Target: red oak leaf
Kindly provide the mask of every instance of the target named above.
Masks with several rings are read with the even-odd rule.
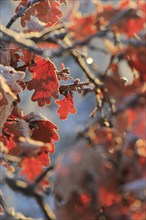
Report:
[[[44,106],[46,104],[50,104],[51,102],[51,97],[52,95],[55,99],[58,98],[58,94],[59,84],[56,73],[57,70],[54,64],[50,60],[46,60],[39,58],[37,63],[34,65],[30,67],[30,70],[33,74],[33,78],[28,84],[28,89],[30,90],[35,89],[35,91],[32,96],[32,101],[38,101],[38,105],[40,106]]]
[[[53,141],[58,141],[59,139],[59,137],[55,130],[59,129],[58,128],[56,125],[51,122],[46,118],[40,114],[36,114],[32,112],[29,114],[24,116],[24,120],[28,122],[30,127],[32,128],[32,134],[31,138],[35,140],[41,141],[45,143],[50,143],[50,146],[49,151],[47,147],[47,151],[51,152],[50,153],[54,152],[54,146],[52,142]]]
[[[77,112],[75,107],[74,106],[73,97],[70,93],[67,97],[65,95],[64,98],[62,100],[58,100],[57,99],[56,104],[60,106],[57,112],[59,114],[60,118],[60,119],[65,120],[67,119],[69,113],[74,114]]]
[[[24,65],[26,65],[31,64],[34,58],[34,54],[31,52],[27,50],[23,49],[21,49],[22,55],[20,56],[20,60],[23,61]]]
[[[53,141],[58,141],[59,139],[59,137],[55,130],[59,128],[54,124],[48,120],[44,121],[37,121],[33,122],[34,127],[35,125],[35,130],[34,128],[31,138],[35,140],[42,141],[45,143],[51,143]]]
[[[96,32],[96,27],[94,23],[95,23],[94,18],[95,20],[94,16],[82,16],[79,14],[77,14],[73,19],[73,20],[70,26],[69,27],[69,31],[72,31],[74,34],[74,38],[79,39],[77,40],[82,40],[87,37]]]
[[[29,158],[25,158],[23,161],[21,165],[22,165],[22,167],[21,174],[25,176],[30,182],[33,182],[40,174],[43,171],[42,166],[41,160],[40,162],[38,158],[31,157],[33,158],[27,157]]]
[[[46,23],[46,25],[47,27],[52,25],[58,22],[61,17],[62,17],[62,13],[60,9],[59,10],[60,4],[55,0],[45,0],[43,1],[41,3],[41,1],[35,4],[28,8],[24,15],[21,19],[21,24],[24,28],[26,25],[26,21],[30,21],[31,20],[31,16],[33,16],[37,18],[42,22]],[[28,1],[24,0],[22,0],[18,7],[16,9],[16,14],[20,9],[20,7],[25,7],[27,5]]]

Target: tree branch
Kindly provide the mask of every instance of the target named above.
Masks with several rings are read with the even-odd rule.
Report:
[[[8,186],[15,191],[19,192],[25,195],[25,196],[34,197],[42,210],[44,216],[46,220],[55,220],[55,216],[53,212],[51,210],[47,204],[45,204],[42,196],[36,192],[35,193],[35,188],[33,184],[31,185],[30,185],[27,183],[23,181],[15,180],[17,179],[12,179],[7,177],[6,179],[5,177],[5,180]]]
[[[26,37],[28,36],[22,33],[16,33],[15,31],[9,30],[2,25],[1,26],[0,33],[1,31],[0,40],[2,42],[13,43],[18,45],[30,51],[36,53],[34,54],[43,55],[44,51],[44,50],[40,48],[36,48],[36,44],[31,40],[27,38]]]
[[[60,95],[61,94],[65,94],[72,91],[78,91],[80,93],[84,86],[86,86],[90,83],[86,82],[80,82],[77,78],[74,82],[74,83],[69,84],[65,85],[61,85],[59,88]]]
[[[10,28],[12,25],[18,18],[23,16],[31,6],[39,2],[43,1],[45,0],[30,0],[32,1],[28,1],[24,7],[19,7],[18,11],[10,20],[6,26],[6,28]]]
[[[36,187],[42,180],[47,174],[49,172],[53,170],[54,169],[54,165],[51,166],[45,169],[46,170],[39,175],[41,176],[38,176],[33,185]]]

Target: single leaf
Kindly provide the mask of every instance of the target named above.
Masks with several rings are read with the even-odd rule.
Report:
[[[58,110],[57,109],[57,114],[59,114],[60,118],[60,119],[65,120],[67,119],[69,113],[74,114],[77,112],[76,108],[74,106],[73,97],[70,93],[68,96],[63,96],[65,97],[61,100],[57,100],[56,103],[56,104],[60,106]]]
[[[42,164],[39,160],[38,158],[32,157],[33,158],[29,157],[27,157],[22,161],[21,166],[22,166],[21,175],[24,175],[27,179],[28,180],[31,182],[32,182],[40,175],[43,170],[42,168]]]
[[[59,128],[54,124],[52,123],[48,120],[47,121],[43,120],[45,121],[36,121],[32,124],[34,124],[36,128],[33,131],[31,138],[35,140],[42,141],[45,143],[51,143],[53,141],[58,141],[59,139],[59,137],[55,130]]]
[[[40,114],[36,114],[32,112],[24,117],[24,119],[28,122],[29,122],[31,128],[32,126],[32,133],[31,138],[35,140],[41,141],[45,143],[52,143],[52,141],[58,141],[59,139],[59,137],[55,130],[59,129],[58,128],[56,125],[51,122],[46,118]],[[53,150],[53,145],[51,145],[50,148],[50,152],[54,151]]]
[[[38,61],[35,65],[30,67],[30,71],[33,73],[33,79],[30,81],[29,82],[27,88],[30,90],[35,89],[35,91],[32,96],[32,101],[38,101],[38,105],[40,106],[44,106],[46,104],[50,104],[51,102],[51,97],[58,98],[59,91],[58,93],[59,88],[59,84],[56,73],[57,70],[54,64],[50,60],[38,59]]]

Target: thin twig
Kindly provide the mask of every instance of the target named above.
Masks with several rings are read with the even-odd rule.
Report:
[[[5,201],[3,197],[2,192],[0,192],[0,204],[7,215],[11,215],[9,213],[9,210]]]
[[[81,68],[85,73],[90,82],[92,83],[97,87],[102,87],[103,85],[103,84],[97,77],[96,79],[93,73],[92,73],[87,65],[86,61],[84,59],[77,51],[78,50],[72,50],[71,53],[72,57],[74,58]]]
[[[40,48],[36,48],[36,44],[31,40],[25,37],[28,36],[22,33],[16,33],[15,31],[9,30],[2,25],[1,26],[0,33],[1,31],[0,40],[2,42],[13,43],[17,44],[22,47],[25,48],[30,51],[36,53],[34,54],[43,55],[44,51],[44,50]]]
[[[6,26],[6,28],[10,28],[12,25],[18,18],[23,16],[31,6],[39,2],[43,1],[45,0],[30,0],[32,1],[28,1],[25,6],[19,8],[17,13],[12,17]]]
[[[46,220],[55,220],[56,218],[54,214],[49,207],[44,201],[42,197],[43,196],[41,196],[37,194],[35,196],[37,202],[43,213]]]
[[[45,169],[46,170],[39,175],[41,176],[38,176],[33,185],[36,187],[42,180],[47,174],[49,172],[53,170],[54,169],[54,165],[51,166]]]
[[[5,177],[5,180],[9,187],[15,191],[19,192],[25,195],[25,196],[34,197],[39,205],[40,205],[41,208],[43,213],[46,220],[55,220],[55,216],[53,212],[51,210],[47,204],[46,205],[42,196],[36,192],[35,193],[35,188],[33,184],[31,185],[30,185],[27,183],[23,181],[20,181],[12,179],[7,177],[6,179]],[[44,177],[46,174],[43,176]]]
[[[59,89],[60,94],[65,94],[72,91],[78,91],[80,93],[83,88],[88,85],[90,84],[87,82],[79,82],[76,80],[75,79],[74,83],[63,85],[60,86]]]

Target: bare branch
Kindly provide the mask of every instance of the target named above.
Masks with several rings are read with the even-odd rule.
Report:
[[[68,93],[72,91],[78,91],[80,93],[84,87],[88,85],[90,83],[86,82],[80,82],[77,78],[74,82],[74,83],[69,84],[65,85],[61,85],[59,89],[60,94],[64,94]]]
[[[41,176],[38,176],[33,185],[36,187],[42,180],[47,174],[49,172],[53,170],[54,168],[54,166],[53,165],[49,167],[45,169],[46,170],[39,175]]]
[[[2,25],[1,26],[0,33],[1,31],[0,40],[2,42],[13,43],[17,44],[22,47],[30,51],[36,53],[34,54],[43,55],[43,54],[44,49],[36,48],[36,44],[31,40],[25,37],[28,36],[22,33],[16,33],[15,31],[9,30]]]
[[[21,193],[25,195],[25,196],[34,197],[42,210],[44,216],[46,220],[55,220],[55,216],[53,212],[51,210],[47,204],[45,204],[42,196],[36,192],[35,193],[35,189],[34,185],[30,185],[27,183],[23,181],[15,180],[17,179],[12,179],[7,177],[6,179],[5,177],[5,180],[9,187],[13,189],[13,190]]]

